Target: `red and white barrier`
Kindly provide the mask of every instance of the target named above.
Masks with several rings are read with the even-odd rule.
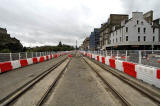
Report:
[[[117,60],[115,61],[116,69],[118,69],[118,70],[123,72],[123,61]]]
[[[20,62],[19,60],[14,60],[16,61],[11,61],[11,63],[13,67],[13,69],[16,69],[21,67]]]
[[[92,58],[109,66],[125,73],[128,74],[128,75],[138,79],[143,80],[143,81],[152,85],[154,85],[159,88],[160,88],[160,69],[158,69],[155,67],[143,66],[145,65],[137,64],[133,63],[119,60],[115,60],[115,57],[106,56],[106,57],[101,56],[94,54],[92,54]],[[86,52],[82,52],[83,55],[88,56]]]
[[[27,58],[28,65],[29,65],[33,64],[33,60],[34,59],[30,58],[28,60]]]
[[[59,54],[60,55],[54,54],[52,55],[37,57],[36,57],[25,59],[17,60],[6,62],[1,62],[0,65],[0,73],[1,73],[13,70],[14,69],[21,68],[19,67],[24,67],[29,65],[34,64],[41,62],[43,62],[47,60],[53,59],[54,56],[55,58],[61,55]],[[63,55],[63,54],[64,53],[60,54]]]
[[[109,58],[111,57],[108,56],[106,57],[105,58],[105,64],[107,65],[111,64],[109,62]]]
[[[12,70],[13,67],[12,66],[11,62],[3,62],[5,63],[0,63],[0,65],[1,73],[6,72]]]
[[[99,56],[99,62],[102,62],[102,56]]]

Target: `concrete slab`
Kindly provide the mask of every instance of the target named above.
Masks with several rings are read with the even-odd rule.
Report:
[[[96,79],[93,75],[91,70],[85,62],[80,60],[83,59],[77,56],[72,59],[63,77],[52,94],[50,96],[46,103],[43,105],[56,106],[117,106],[117,104],[115,104],[115,102],[109,95],[101,85]]]

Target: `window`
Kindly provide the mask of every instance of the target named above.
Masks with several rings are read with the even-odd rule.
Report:
[[[155,40],[155,36],[153,36],[153,43]]]
[[[120,36],[120,43],[122,39]]]
[[[144,36],[144,41],[146,41],[146,36]]]
[[[140,33],[140,27],[138,27],[138,33]]]
[[[146,29],[145,27],[143,30],[145,35]]]
[[[126,36],[126,41],[128,41],[128,36]]]
[[[126,32],[128,32],[128,27],[126,27]]]
[[[138,42],[140,42],[140,36],[138,36]]]
[[[139,21],[137,19],[137,24],[139,24]]]
[[[114,40],[113,38],[113,42],[114,44]]]
[[[153,28],[153,33],[155,33],[155,28]]]
[[[143,26],[143,21],[141,23]]]

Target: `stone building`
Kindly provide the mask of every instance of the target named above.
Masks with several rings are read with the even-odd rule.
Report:
[[[153,16],[151,15],[153,15],[152,11],[151,11],[146,14],[143,15],[143,12],[133,12],[132,14],[132,18],[128,20],[125,20],[121,21],[121,23],[120,27],[116,28],[116,26],[113,26],[110,35],[110,39],[109,39],[111,43],[106,45],[105,46],[106,49],[121,49],[119,50],[125,49],[129,50],[130,49],[138,50],[149,49],[159,49],[160,41],[160,34],[158,26],[157,26],[152,22]],[[156,21],[156,19],[154,23],[158,22]]]
[[[105,50],[106,49],[105,46],[109,44],[110,44],[110,34],[112,31],[112,27],[115,26],[116,28],[120,27],[122,19],[123,20],[128,20],[128,15],[126,14],[110,14],[110,18],[109,16],[108,21],[103,24],[101,24],[100,33],[100,48],[101,50]]]
[[[84,50],[89,50],[89,43],[90,45],[89,41],[90,43],[90,38],[88,37],[86,37],[85,40],[84,39],[82,46],[81,44],[81,49]]]

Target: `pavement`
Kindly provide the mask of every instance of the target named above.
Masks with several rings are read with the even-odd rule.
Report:
[[[47,106],[113,106],[117,105],[115,103],[107,93],[100,83],[98,82],[92,72],[92,71],[88,65],[83,61],[81,57],[77,56],[78,57],[73,57],[66,71],[55,89],[55,91],[51,94],[49,98],[44,105]]]

